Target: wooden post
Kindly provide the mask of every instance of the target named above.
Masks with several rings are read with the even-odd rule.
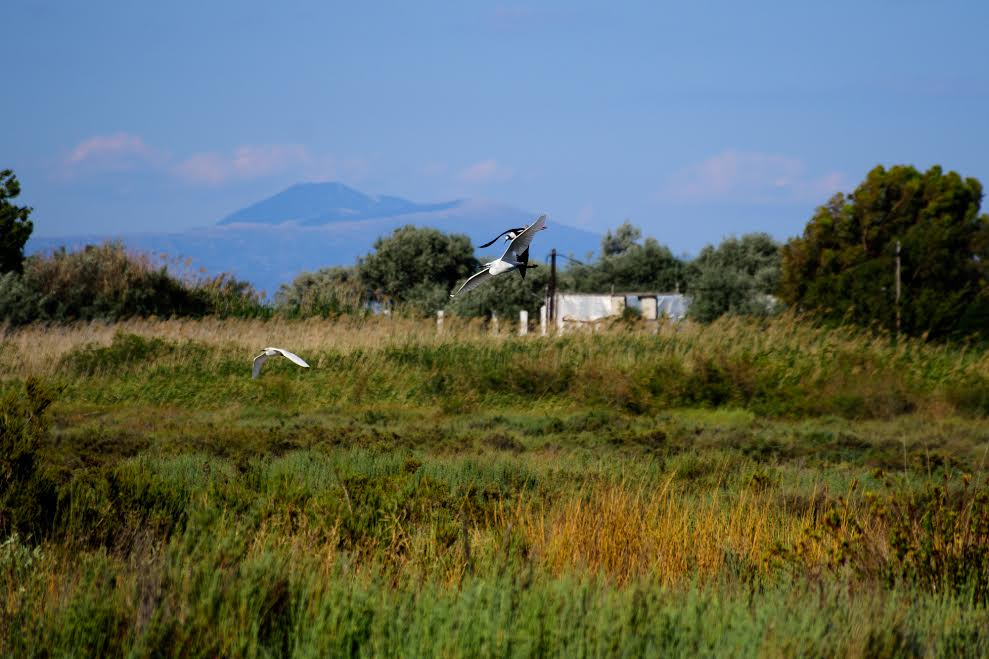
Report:
[[[496,313],[492,313],[492,333],[496,335],[499,334],[499,320]]]
[[[895,276],[896,280],[895,282],[896,326],[896,335],[899,336],[901,328],[901,307],[900,303],[901,295],[901,244],[898,239],[896,243]]]
[[[519,313],[519,335],[524,336],[528,334],[528,311],[523,309]]]
[[[556,320],[557,315],[556,302],[556,261],[557,253],[555,247],[551,252],[550,275],[548,287],[548,298],[547,302],[548,308],[548,319],[550,323]]]
[[[547,307],[545,304],[540,307],[540,332],[541,336],[547,336]]]
[[[444,310],[437,310],[437,329],[438,333],[442,333],[444,320]]]

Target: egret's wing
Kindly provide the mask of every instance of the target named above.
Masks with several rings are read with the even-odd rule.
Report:
[[[267,361],[268,357],[266,353],[263,352],[254,358],[253,362],[252,379],[256,379],[259,375],[261,371],[263,364]]]
[[[473,275],[464,282],[464,283],[455,293],[451,294],[451,298],[455,297],[456,295],[470,291],[493,277],[490,273],[488,268],[485,269]]]
[[[502,257],[502,260],[510,260],[506,258],[510,253],[517,255],[521,254],[527,251],[536,233],[544,228],[546,216],[542,215],[511,241]],[[511,259],[511,263],[517,259]]]
[[[279,348],[272,348],[283,356],[287,358],[291,361],[298,365],[303,367],[308,368],[309,366],[302,358],[295,354],[287,350]]]

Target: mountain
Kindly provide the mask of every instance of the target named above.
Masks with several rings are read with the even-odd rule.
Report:
[[[303,225],[322,225],[334,222],[384,218],[410,214],[445,210],[456,207],[461,201],[454,201],[431,204],[419,204],[396,196],[369,196],[340,183],[305,183],[295,185],[275,195],[233,213],[219,221],[219,225],[239,223],[280,224],[287,222],[296,222]]]
[[[119,235],[88,235],[31,239],[26,247],[29,253],[45,252],[65,245],[69,250],[110,239],[120,239],[130,248],[157,256],[167,253],[172,271],[214,274],[228,272],[270,295],[301,272],[334,265],[353,265],[358,258],[370,252],[376,239],[406,224],[436,228],[444,232],[467,234],[475,245],[487,242],[505,229],[530,223],[538,214],[487,200],[461,200],[423,205],[396,197],[367,195],[337,183],[295,185],[278,194],[227,215],[214,226],[173,233],[138,233]],[[546,232],[541,232],[532,249],[533,260],[544,260],[552,249],[582,259],[599,248],[600,235],[555,222],[549,212]],[[478,257],[500,255],[500,243],[494,244]]]

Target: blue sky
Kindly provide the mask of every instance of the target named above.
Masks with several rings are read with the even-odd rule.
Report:
[[[815,207],[839,190],[850,191],[875,164],[941,165],[989,183],[989,70],[989,2],[886,0],[851,2],[556,2],[508,4],[469,2],[366,3],[213,1],[155,3],[54,0],[6,0],[0,51],[6,100],[0,107],[0,168],[16,169],[39,235],[175,230],[211,224],[228,213],[299,181],[339,180],[368,193],[398,194],[421,202],[480,196],[550,215],[550,219],[601,231],[627,218],[678,252],[692,252],[727,235],[762,229],[782,238],[799,233]]]

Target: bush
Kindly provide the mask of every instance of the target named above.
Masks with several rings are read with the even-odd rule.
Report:
[[[365,296],[363,286],[359,279],[356,268],[332,267],[321,269],[315,272],[302,272],[289,284],[283,284],[275,296],[275,304],[277,311],[284,316],[293,317],[303,317],[320,316],[329,317],[358,312],[364,309]]]
[[[780,265],[780,247],[767,233],[747,234],[738,239],[732,238],[725,239],[717,248],[709,245],[703,249],[698,257],[692,264],[688,287],[691,295],[690,316],[704,322],[710,322],[727,313],[766,316],[773,309],[771,294],[775,293],[779,281]]]
[[[39,469],[38,450],[49,428],[45,413],[53,400],[51,392],[37,380],[30,379],[23,387],[8,391],[0,400],[0,536],[18,532],[30,537],[39,535],[49,528],[55,511],[56,493],[54,483]]]
[[[169,274],[165,266],[154,267],[146,255],[128,253],[120,242],[109,242],[96,246],[89,245],[81,251],[69,252],[62,248],[47,257],[33,257],[25,261],[24,275],[10,274],[0,277],[0,318],[15,326],[33,321],[116,320],[132,317],[163,316],[201,316],[211,314],[223,316],[256,317],[270,314],[250,285],[225,275],[190,283],[178,279]]]

